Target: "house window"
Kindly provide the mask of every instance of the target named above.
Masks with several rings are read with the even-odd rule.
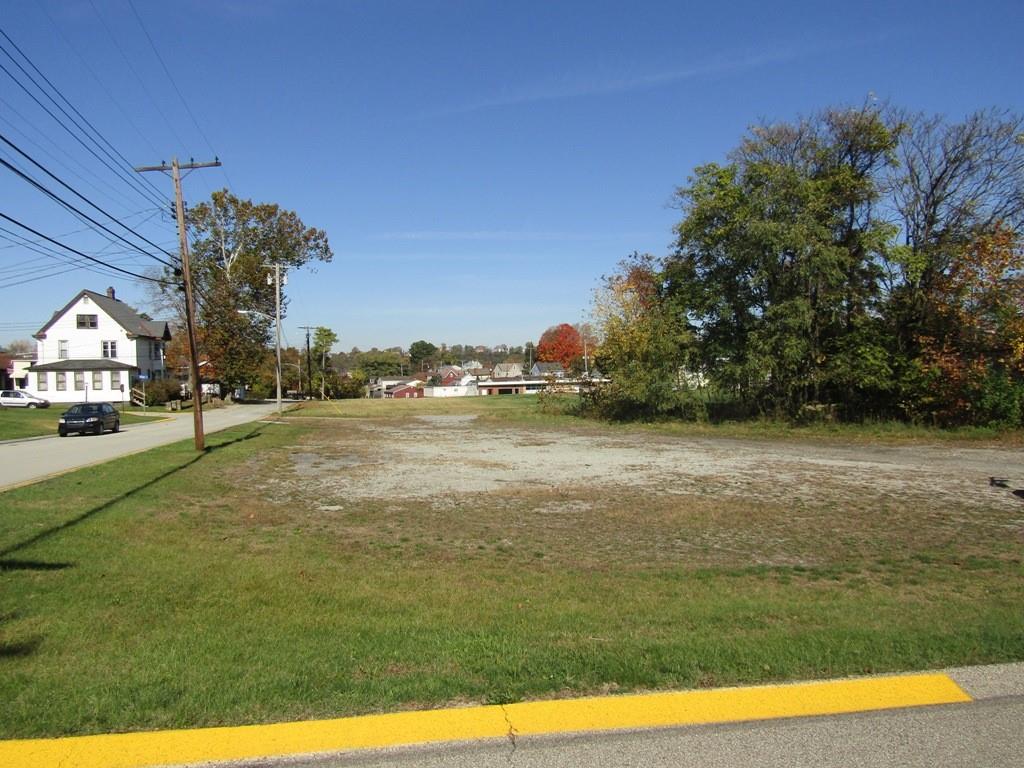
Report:
[[[102,341],[102,358],[117,358],[117,341]]]
[[[83,314],[79,314],[76,316],[77,322],[77,329],[96,329],[98,326],[98,316],[94,314],[93,315]]]
[[[45,372],[37,372],[37,391],[47,391],[48,387],[48,374]]]
[[[58,340],[58,359],[69,359],[69,344],[68,340]]]
[[[160,342],[156,341],[152,341],[151,344],[150,355],[150,359],[157,360],[161,359],[161,346]]]
[[[85,373],[82,371],[75,371],[74,374],[74,389],[77,391],[85,391]]]
[[[101,371],[94,371],[92,375],[92,389],[95,391],[103,389],[103,379]]]
[[[110,388],[115,391],[119,390],[122,384],[121,371],[110,371]]]
[[[56,372],[56,389],[59,391],[66,391],[66,372]]]

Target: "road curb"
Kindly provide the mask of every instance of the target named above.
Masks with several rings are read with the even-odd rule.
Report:
[[[973,701],[948,673],[929,673],[761,686],[546,701],[361,716],[329,720],[45,739],[0,741],[0,764],[8,768],[145,768],[151,766],[186,765],[485,739],[736,722],[827,715]]]

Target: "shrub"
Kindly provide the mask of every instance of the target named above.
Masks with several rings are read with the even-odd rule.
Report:
[[[145,393],[146,406],[160,405],[169,401],[181,399],[181,384],[177,380],[171,379],[160,379],[152,381],[146,382]]]

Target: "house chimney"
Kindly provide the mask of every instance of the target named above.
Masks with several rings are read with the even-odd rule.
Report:
[[[116,300],[115,291],[114,287],[108,287],[106,291],[106,296],[112,300]]]

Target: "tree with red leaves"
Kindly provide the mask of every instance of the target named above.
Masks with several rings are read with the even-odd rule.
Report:
[[[583,354],[583,348],[581,336],[576,328],[569,324],[565,323],[548,328],[541,337],[537,347],[537,360],[543,362],[558,362],[568,371],[574,360],[579,359]]]

